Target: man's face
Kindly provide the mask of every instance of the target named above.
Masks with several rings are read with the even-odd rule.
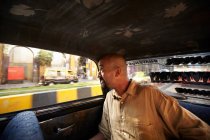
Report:
[[[100,60],[98,64],[99,69],[98,78],[100,79],[102,87],[105,87],[106,86],[110,88],[113,88],[113,83],[114,73],[114,69],[111,64],[111,63],[105,60]]]

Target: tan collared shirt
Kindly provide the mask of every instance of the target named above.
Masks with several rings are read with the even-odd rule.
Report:
[[[173,98],[162,93],[156,88],[152,86],[142,86],[133,81],[132,81],[127,91],[123,94],[122,98],[118,96],[114,89],[108,93],[104,103],[102,120],[99,126],[100,131],[107,139],[116,140],[162,140],[175,138],[180,139],[210,139],[210,129],[209,125],[202,121],[197,117],[185,109],[179,106],[178,102]],[[121,99],[117,100],[114,96]]]

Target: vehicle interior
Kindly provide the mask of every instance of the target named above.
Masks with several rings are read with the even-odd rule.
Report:
[[[157,64],[161,66],[158,70],[153,69],[145,74],[151,77],[151,83],[158,86],[161,85],[162,90],[179,101],[181,105],[195,114],[210,125],[210,59],[210,1],[186,0],[167,0],[165,1],[159,0],[63,0],[59,1],[55,0],[35,0],[31,1],[25,0],[0,0],[0,43],[24,46],[78,55],[91,59],[97,64],[100,57],[106,54],[115,53],[124,55],[127,61],[128,67],[142,65],[153,64]],[[28,109],[34,111],[40,123],[45,139],[50,140],[64,139],[79,140],[89,139],[98,132],[98,125],[101,118],[104,99],[106,94],[109,89],[103,88],[103,95],[72,101],[44,106]],[[20,110],[8,113],[0,114],[0,134],[7,124]],[[197,68],[203,66],[202,70],[197,71]],[[183,69],[184,65],[187,70]]]

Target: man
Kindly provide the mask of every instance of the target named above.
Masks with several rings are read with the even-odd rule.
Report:
[[[208,125],[197,117],[185,109],[181,107],[177,101],[173,98],[164,94],[156,88],[152,86],[143,86],[138,84],[134,81],[129,80],[127,76],[127,68],[125,59],[120,55],[110,54],[105,56],[100,59],[98,64],[99,68],[99,73],[98,77],[100,78],[102,86],[107,85],[111,90],[107,95],[104,103],[102,119],[99,128],[100,132],[96,136],[92,138],[92,140],[97,139],[126,140],[138,140],[140,139],[145,140],[149,140],[153,139],[157,140],[174,139],[210,139],[210,129]]]

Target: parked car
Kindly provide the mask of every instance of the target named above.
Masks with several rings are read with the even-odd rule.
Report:
[[[78,78],[76,74],[73,71],[65,69],[66,68],[46,68],[43,76],[41,77],[40,84],[45,85],[50,85],[62,83],[67,83],[78,82]]]

